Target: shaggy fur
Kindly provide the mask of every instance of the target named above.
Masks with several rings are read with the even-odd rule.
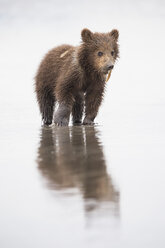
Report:
[[[62,45],[53,49],[47,53],[40,65],[35,80],[35,88],[42,118],[45,125],[50,125],[52,122],[54,114],[54,123],[61,126],[68,126],[70,114],[72,113],[73,123],[81,123],[85,105],[85,116],[82,124],[92,125],[95,118],[98,112],[99,107],[102,101],[104,92],[106,76],[109,70],[113,69],[114,64],[119,55],[118,46],[118,39],[119,33],[115,29],[108,33],[93,33],[87,29],[83,29],[81,33],[82,42],[79,46],[75,47],[68,45]],[[54,108],[57,101],[59,105],[56,113],[54,113]]]

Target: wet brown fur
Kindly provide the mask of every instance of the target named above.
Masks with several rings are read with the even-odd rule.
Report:
[[[85,116],[83,124],[92,124],[98,112],[99,107],[102,101],[104,93],[106,74],[108,73],[107,66],[115,63],[119,53],[118,48],[118,31],[115,29],[108,33],[93,33],[87,29],[83,29],[81,33],[82,39],[80,46],[75,47],[68,45],[62,45],[55,48],[48,52],[40,64],[35,80],[35,88],[42,118],[45,125],[50,125],[52,122],[54,111],[55,103],[58,102],[59,106],[54,116],[54,120],[55,124],[63,126],[68,125],[70,115],[72,112],[73,119],[73,123],[81,123],[81,122],[85,105]],[[101,57],[97,56],[99,51],[104,52]],[[115,52],[112,57],[111,51]]]

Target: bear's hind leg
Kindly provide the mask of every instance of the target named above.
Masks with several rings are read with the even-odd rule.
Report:
[[[51,125],[52,123],[53,116],[54,106],[52,105],[46,105],[44,108],[44,114],[42,118],[44,122],[44,125]]]
[[[38,100],[40,108],[41,116],[42,114],[42,119],[44,123],[44,125],[51,125],[52,123],[53,115],[55,104],[55,98],[53,94],[53,92],[50,88],[46,87],[48,88],[44,88],[42,92],[38,92]]]

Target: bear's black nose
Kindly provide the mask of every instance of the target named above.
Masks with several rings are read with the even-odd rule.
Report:
[[[114,65],[110,65],[112,66],[108,66],[108,70],[110,70],[114,68]]]

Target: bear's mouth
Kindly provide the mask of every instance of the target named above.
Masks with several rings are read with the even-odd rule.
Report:
[[[109,74],[110,71],[111,73],[112,69],[113,71],[114,65],[110,64],[112,65],[106,66],[103,68],[103,73],[105,74]]]
[[[112,69],[107,69],[102,72],[106,75],[110,73],[111,73]]]

